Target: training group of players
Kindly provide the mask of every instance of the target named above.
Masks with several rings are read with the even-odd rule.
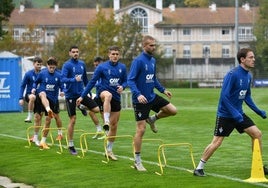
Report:
[[[153,55],[156,49],[156,40],[151,36],[147,35],[143,37],[142,44],[143,50],[132,62],[128,73],[125,64],[120,62],[120,48],[116,46],[112,46],[108,48],[108,60],[101,63],[101,57],[94,60],[96,68],[91,79],[88,82],[86,71],[86,66],[84,62],[79,59],[79,48],[76,46],[72,46],[69,51],[70,59],[64,63],[61,71],[58,71],[56,58],[50,57],[47,61],[47,68],[41,70],[42,60],[38,57],[34,59],[34,69],[27,72],[21,84],[20,99],[19,103],[23,105],[24,100],[28,102],[28,116],[24,122],[30,122],[34,113],[34,124],[35,126],[34,135],[31,139],[35,144],[44,149],[50,149],[46,143],[46,139],[49,129],[42,130],[42,137],[39,143],[38,134],[43,114],[45,114],[45,128],[49,128],[52,118],[55,118],[58,130],[58,135],[56,139],[62,139],[62,123],[59,113],[59,105],[58,96],[65,96],[66,105],[69,118],[69,123],[67,128],[68,134],[68,146],[69,150],[72,155],[77,155],[73,137],[76,120],[76,111],[77,107],[82,111],[85,116],[89,114],[96,127],[96,135],[92,138],[100,138],[103,136],[107,136],[106,156],[113,160],[118,160],[116,155],[113,152],[113,147],[117,131],[121,108],[120,97],[125,88],[129,87],[132,94],[132,99],[133,107],[136,123],[136,131],[133,141],[135,156],[134,168],[140,171],[146,171],[141,160],[142,141],[146,128],[146,124],[149,124],[151,129],[155,133],[159,132],[154,122],[162,118],[177,115],[177,108],[165,98],[155,93],[154,89],[165,95],[169,100],[172,96],[172,93],[162,86],[156,77],[156,61]],[[235,129],[240,133],[246,133],[252,138],[252,145],[257,139],[261,147],[262,133],[250,117],[243,112],[242,105],[244,101],[253,111],[264,119],[266,118],[266,112],[258,108],[251,97],[251,85],[252,77],[249,71],[254,68],[255,62],[255,56],[253,52],[250,48],[242,48],[237,53],[238,66],[232,69],[225,75],[219,100],[215,125],[214,136],[210,144],[205,148],[199,163],[192,173],[196,176],[205,177],[204,166],[215,151],[219,148],[225,137],[228,137]],[[96,97],[92,97],[91,90],[96,87]],[[101,112],[102,124],[95,114]],[[268,174],[268,169],[264,166],[264,174]],[[156,113],[150,116],[150,110]],[[26,86],[27,88],[24,97],[23,94]]]

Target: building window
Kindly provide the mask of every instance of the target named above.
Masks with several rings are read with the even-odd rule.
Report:
[[[253,38],[253,34],[252,27],[239,27],[238,31],[238,35],[239,39],[246,40],[252,40]]]
[[[130,14],[133,20],[134,19],[142,28],[142,32],[144,33],[148,33],[148,15],[144,9],[140,8],[135,8],[137,9],[132,10]]]
[[[230,47],[228,46],[223,46],[222,49],[222,57],[225,58],[229,58],[230,56]]]
[[[190,45],[184,45],[183,48],[183,57],[185,58],[189,58],[191,55],[191,49]]]
[[[168,28],[164,28],[163,31],[163,35],[166,36],[171,36],[172,32],[172,29]]]
[[[230,29],[228,28],[222,28],[222,35],[229,35],[230,33]]]
[[[184,28],[183,31],[183,35],[187,36],[191,35],[191,29],[188,28]]]
[[[164,49],[164,55],[167,59],[168,58],[173,56],[173,51],[171,47],[172,46],[165,46]]]
[[[13,36],[14,40],[19,40],[20,38],[20,34],[19,30],[14,30],[13,32]]]
[[[47,36],[54,36],[56,34],[53,32],[47,32]]]
[[[210,29],[208,28],[203,28],[202,31],[202,35],[207,35],[205,36],[210,35]]]
[[[209,57],[210,55],[210,46],[208,45],[204,45],[203,48],[203,57]]]

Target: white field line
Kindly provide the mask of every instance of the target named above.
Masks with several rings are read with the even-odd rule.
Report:
[[[244,183],[256,185],[262,187],[266,187],[268,188],[268,184],[262,183],[255,183],[245,182],[244,180],[237,178],[229,176],[222,175],[213,173],[206,173],[207,175],[220,178],[229,180]],[[165,168],[169,168],[182,171],[191,172],[194,170],[192,169],[188,169],[181,167],[174,166],[168,165],[166,165]],[[24,138],[0,133],[0,136],[5,137],[13,138],[15,139],[28,141],[26,140],[28,139]],[[150,165],[154,165],[158,166],[159,164],[160,163],[149,161],[143,160],[143,163],[150,164]],[[115,155],[119,158],[126,159],[134,161],[134,159],[130,157],[124,156]],[[103,152],[96,151],[92,150],[88,150],[87,152],[98,154],[104,155],[103,154]],[[196,178],[203,178],[201,177],[193,177]],[[79,148],[77,148],[77,150],[82,150]],[[58,144],[54,144],[54,145],[59,146]],[[64,146],[62,147],[66,147],[68,146]]]

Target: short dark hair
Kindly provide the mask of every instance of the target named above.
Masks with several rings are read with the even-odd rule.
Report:
[[[98,56],[94,58],[94,62],[99,62],[103,61],[103,58],[99,56]]]
[[[70,47],[69,51],[71,51],[73,49],[79,49],[78,46],[74,45]]]
[[[47,61],[47,65],[56,65],[57,67],[57,62],[56,58],[51,56],[52,57],[49,57]]]
[[[108,49],[109,53],[111,51],[120,51],[120,48],[117,46],[110,46]]]
[[[35,62],[42,63],[43,61],[41,58],[36,56],[35,58],[34,56],[33,62]]]
[[[248,52],[252,52],[253,50],[249,48],[243,48],[239,50],[237,54],[237,59],[240,65],[241,61],[242,56],[244,58],[246,58]]]

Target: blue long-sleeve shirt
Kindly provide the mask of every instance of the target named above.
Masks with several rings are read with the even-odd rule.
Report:
[[[144,95],[146,98],[148,102],[149,102],[153,101],[156,95],[154,92],[154,88],[156,88],[159,92],[163,93],[165,89],[159,82],[157,78],[156,77],[156,62],[155,58],[150,55],[145,53],[146,52],[142,52],[138,57],[133,60],[131,66],[130,71],[128,75],[128,86],[130,87],[132,94],[132,99],[133,103],[139,103],[138,99],[137,99],[139,95]]]
[[[71,99],[80,97],[85,86],[87,85],[88,81],[86,73],[86,67],[84,62],[80,60],[75,60],[71,58],[63,64],[62,71],[61,80],[64,84],[65,86],[64,90],[66,99]],[[78,75],[81,75],[82,80],[81,82],[77,82],[75,77]]]
[[[60,72],[55,70],[55,72],[54,73],[50,73],[47,68],[45,68],[39,73],[33,85],[33,88],[37,89],[37,93],[39,93],[43,91],[46,93],[47,98],[56,103],[58,102],[59,90],[63,91],[63,89],[61,81],[61,76]]]
[[[22,82],[21,81],[20,92],[19,99],[23,99],[23,96],[25,88],[26,88],[26,90],[25,94],[28,95],[26,94],[31,94],[32,88],[33,88],[33,84],[35,81],[39,73],[40,72],[36,73],[34,69],[31,70],[27,71],[24,76]]]
[[[260,110],[255,104],[252,99],[251,96],[251,91],[250,87],[251,81],[251,74],[240,66],[239,66],[229,71],[224,78],[220,97],[218,107],[217,115],[220,117],[233,118],[238,122],[242,122],[243,120],[243,115],[242,117],[243,112],[242,105],[244,101],[254,112],[263,117],[266,116],[265,112]]]
[[[118,86],[122,86],[124,90],[127,86],[127,72],[125,64],[121,63],[122,62],[113,63],[110,61],[106,61],[106,62],[99,64],[93,74],[92,78],[87,85],[81,96],[83,98],[88,94],[95,85],[95,84],[101,80],[101,82],[97,84],[97,92],[100,93],[105,90],[110,92],[115,100],[120,101],[120,94],[117,92]]]

